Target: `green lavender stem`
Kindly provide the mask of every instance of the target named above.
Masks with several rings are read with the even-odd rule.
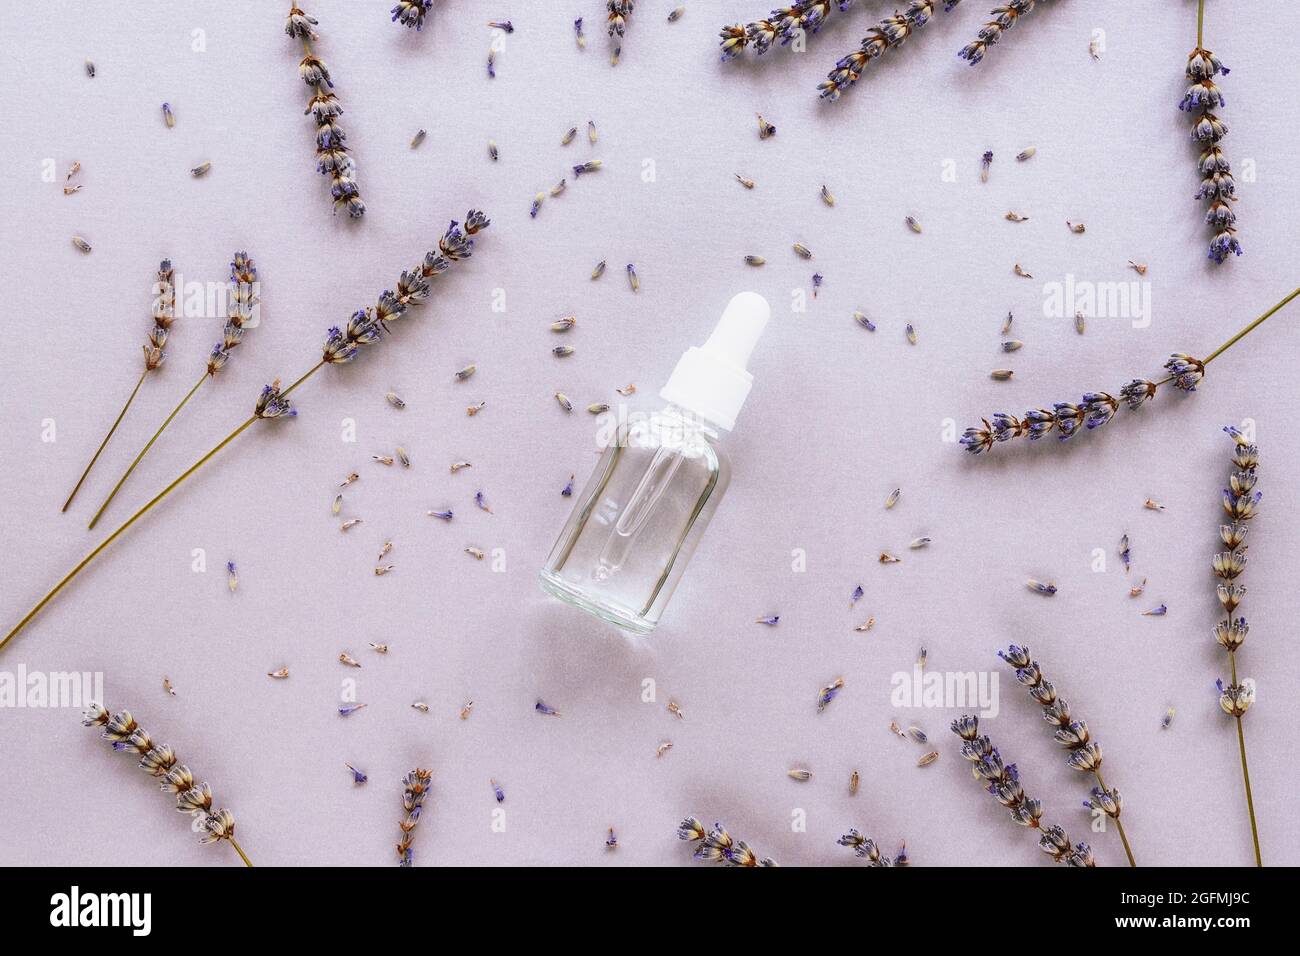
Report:
[[[94,549],[53,587],[37,604],[0,642],[0,651],[72,580],[116,539],[166,497],[258,419],[253,415],[165,488],[133,515]]]
[[[1131,867],[1136,867],[1135,859],[1120,817],[1115,815],[1114,819],[1126,854]],[[1099,769],[1093,771],[1100,787],[1104,790],[1108,789],[1105,784]]]
[[[248,868],[252,868],[253,864],[232,835],[227,839]]]
[[[129,409],[150,369],[146,368],[142,373],[137,383],[113,424],[105,436],[62,508],[61,512],[66,513],[76,495]]]
[[[1251,332],[1257,327],[1288,304],[1300,294],[1300,288],[1297,288],[1260,316],[1254,320],[1214,350],[1202,363],[1207,366],[1212,361],[1225,352]],[[1158,387],[1173,381],[1173,376],[1167,376],[1155,383]]]
[[[1237,731],[1246,798],[1252,831],[1252,838],[1257,868],[1263,866],[1249,774],[1242,719],[1242,715],[1235,715]],[[1235,653],[1229,653],[1231,665],[1231,680],[1234,687],[1238,682],[1235,661]]]
[[[1226,351],[1251,332],[1257,327],[1300,295],[1300,288],[1297,288],[1258,318],[1254,320],[1216,349],[1203,362],[1206,366],[1214,359]]]
[[[102,515],[132,473],[172,421],[198,390],[211,376],[206,372],[172,411],[128,467],[89,523],[88,529],[93,530]]]
[[[29,622],[83,570],[101,553],[137,521],[144,516],[252,425],[260,419],[253,415],[240,425],[136,512],[87,555],[62,578],[55,585],[8,633],[0,643],[0,651],[27,626]],[[322,360],[280,394],[286,396],[318,371],[326,362]]]

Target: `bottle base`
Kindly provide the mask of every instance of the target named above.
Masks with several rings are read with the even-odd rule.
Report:
[[[624,608],[594,599],[551,571],[541,570],[538,577],[539,585],[544,592],[562,601],[622,630],[639,635],[646,635],[654,630],[656,623],[633,615]]]

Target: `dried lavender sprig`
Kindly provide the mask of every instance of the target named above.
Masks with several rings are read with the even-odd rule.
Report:
[[[201,818],[206,834],[200,842],[206,845],[228,840],[248,868],[254,866],[235,838],[235,821],[232,813],[223,807],[214,811],[212,790],[207,783],[196,783],[189,768],[179,763],[171,746],[155,744],[147,731],[140,727],[129,712],[124,710],[112,715],[100,704],[92,702],[82,716],[83,726],[102,728],[101,736],[112,743],[113,749],[122,752],[133,752],[140,756],[139,768],[159,780],[162,791],[175,794],[177,811]]]
[[[314,29],[318,22],[295,5],[291,7],[285,26],[285,34],[301,41],[305,54],[299,66],[299,75],[312,92],[304,113],[312,115],[317,127],[316,143],[318,172],[330,178],[335,211],[344,208],[352,218],[359,218],[365,214],[365,203],[361,200],[355,177],[355,163],[345,143],[346,135],[336,122],[343,110],[332,90],[333,82],[326,64],[314,54],[310,41],[319,39]]]
[[[1083,804],[1093,810],[1100,810],[1114,820],[1130,865],[1137,866],[1121,820],[1122,798],[1118,789],[1107,787],[1101,773],[1103,755],[1099,744],[1092,739],[1085,721],[1072,719],[1068,703],[1057,695],[1055,686],[1045,678],[1037,661],[1031,658],[1029,648],[1013,644],[1005,651],[998,651],[998,656],[1014,669],[1017,681],[1028,689],[1029,696],[1042,708],[1044,719],[1056,728],[1054,738],[1070,752],[1067,762],[1071,768],[1094,776],[1098,785],[1092,788],[1091,798]]]
[[[1015,764],[1005,764],[997,748],[992,745],[988,737],[979,734],[978,719],[975,715],[965,715],[954,720],[951,725],[951,730],[964,741],[961,751],[963,757],[971,762],[976,777],[987,782],[987,791],[1009,810],[1012,820],[1019,825],[1040,831],[1039,847],[1057,862],[1076,867],[1091,867],[1095,865],[1091,849],[1085,842],[1072,845],[1063,828],[1055,825],[1044,828],[1042,821],[1042,807],[1040,801],[1026,795],[1020,783]]]
[[[421,30],[427,13],[433,6],[433,0],[398,0],[397,4],[391,9],[392,21],[408,28],[414,27],[417,32]]]
[[[90,521],[88,528],[93,529],[127,480],[164,431],[204,383],[224,368],[233,349],[239,345],[259,303],[259,288],[255,263],[244,251],[236,251],[230,265],[230,279],[227,289],[227,318],[223,332],[223,341],[215,345],[210,354],[203,374],[167,417],[130,464]]]
[[[138,510],[60,579],[41,599],[0,641],[0,651],[23,630],[50,601],[113,542],[256,422],[268,418],[282,417],[293,414],[286,397],[329,363],[328,354],[286,388],[280,390],[278,382],[264,389],[252,416],[236,428]],[[399,288],[406,288],[406,304],[415,304],[427,297],[429,290],[428,280],[446,269],[449,263],[470,257],[473,246],[472,235],[488,227],[491,223],[481,211],[471,210],[466,215],[463,231],[454,220],[440,242],[438,250],[428,253],[418,269],[418,275],[406,272]]]
[[[413,853],[412,849],[413,833],[419,822],[432,777],[432,771],[414,768],[403,779],[403,801],[404,815],[399,825],[402,834],[397,846],[399,866],[408,867],[413,865]]]
[[[914,31],[930,21],[939,0],[911,0],[903,12],[881,20],[863,39],[859,50],[840,59],[824,81],[818,87],[820,97],[832,101],[838,99],[842,92],[854,84],[869,62],[888,50],[900,47]],[[943,9],[947,13],[959,4],[961,0],[945,0]]]
[[[869,866],[876,867],[883,867],[906,866],[910,864],[910,859],[906,853],[906,844],[901,846],[898,854],[892,858],[881,852],[879,845],[873,839],[865,837],[855,828],[850,828],[847,833],[838,838],[837,844],[842,846],[851,847],[857,856],[869,861]]]
[[[967,428],[959,440],[960,445],[974,455],[990,450],[998,443],[1022,437],[1035,441],[1055,430],[1061,442],[1067,440],[1082,429],[1091,430],[1110,422],[1121,402],[1131,410],[1136,410],[1155,396],[1160,387],[1171,384],[1184,393],[1194,392],[1204,378],[1208,365],[1298,296],[1300,292],[1297,288],[1222,344],[1203,360],[1182,352],[1172,354],[1164,365],[1167,375],[1158,381],[1134,379],[1119,389],[1119,400],[1105,392],[1086,392],[1079,403],[1055,403],[1052,408],[1031,409],[1019,418],[1002,411],[982,420],[982,425]]]
[[[724,26],[720,32],[721,60],[726,61],[737,57],[750,45],[757,56],[764,54],[775,44],[786,46],[802,35],[816,34],[834,10],[847,11],[855,0],[801,0],[790,5],[773,9],[766,18],[747,23]]]
[[[148,334],[148,344],[144,345],[144,368],[136,384],[114,422],[106,434],[62,507],[61,512],[66,512],[86,479],[127,413],[147,376],[161,366],[165,358],[165,347],[170,329],[175,320],[175,289],[173,283],[174,273],[170,259],[163,259],[160,264],[154,289],[154,299],[152,307],[152,325]]]
[[[1205,220],[1216,232],[1208,248],[1208,257],[1220,265],[1233,254],[1240,256],[1243,250],[1237,237],[1236,216],[1231,206],[1236,201],[1235,184],[1230,165],[1219,144],[1227,134],[1227,127],[1213,111],[1226,102],[1213,77],[1221,73],[1226,76],[1230,71],[1216,55],[1203,47],[1204,0],[1200,0],[1198,7],[1197,46],[1188,56],[1185,71],[1190,83],[1178,107],[1192,115],[1192,140],[1202,148],[1197,165],[1203,181],[1194,199],[1210,201]]]
[[[1247,564],[1245,540],[1249,522],[1257,513],[1262,494],[1256,489],[1259,456],[1257,446],[1235,427],[1228,426],[1223,429],[1235,442],[1228,488],[1223,489],[1223,504],[1229,523],[1220,527],[1220,539],[1228,551],[1215,554],[1212,568],[1219,582],[1215,591],[1227,617],[1214,628],[1215,639],[1228,655],[1231,671],[1231,681],[1226,687],[1218,680],[1220,708],[1236,721],[1240,756],[1256,864],[1263,866],[1247,760],[1242,718],[1255,700],[1254,680],[1237,677],[1236,656],[1250,629],[1244,616],[1232,617],[1247,589],[1237,581]]]
[[[1009,0],[1004,4],[1000,5],[990,12],[993,19],[985,23],[978,33],[976,39],[968,44],[959,51],[958,56],[968,61],[972,66],[980,62],[988,49],[1002,38],[1003,33],[1011,29],[1018,22],[1019,18],[1033,11],[1036,4],[1035,0]]]
[[[715,823],[710,831],[699,819],[692,816],[680,822],[677,831],[678,838],[684,841],[697,843],[693,856],[697,860],[738,867],[777,867],[777,863],[770,858],[760,858],[745,841],[735,841],[721,823]]]

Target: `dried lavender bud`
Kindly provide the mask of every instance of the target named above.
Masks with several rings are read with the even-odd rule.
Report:
[[[1185,392],[1192,392],[1204,377],[1205,367],[1203,362],[1184,353],[1174,353],[1165,364],[1165,368],[1170,374],[1176,387]]]
[[[1226,685],[1220,680],[1215,681],[1219,692],[1219,701],[1221,709],[1230,716],[1237,718],[1243,717],[1254,701],[1256,692],[1254,680],[1246,677],[1239,683]]]
[[[844,685],[844,678],[837,678],[819,691],[817,702],[817,709],[818,713],[823,712],[833,699],[837,696]]]
[[[287,398],[282,397],[278,379],[271,384],[264,386],[255,405],[254,414],[258,419],[273,419],[283,417],[294,417],[297,413]]]

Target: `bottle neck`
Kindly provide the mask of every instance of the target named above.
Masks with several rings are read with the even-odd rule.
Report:
[[[715,441],[720,438],[721,432],[719,426],[686,407],[673,403],[669,403],[656,412],[654,417],[659,420],[658,427],[668,429],[678,429],[684,434],[698,434]]]

